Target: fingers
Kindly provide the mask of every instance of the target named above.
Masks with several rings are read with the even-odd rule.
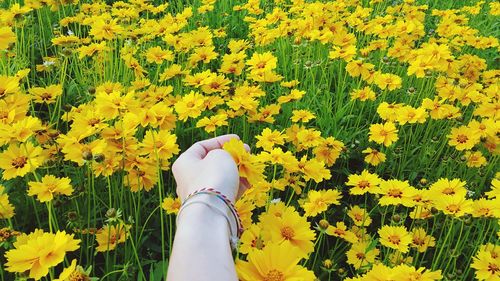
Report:
[[[198,142],[194,144],[188,149],[183,154],[189,157],[200,160],[204,158],[211,150],[217,149],[221,149],[224,143],[229,141],[234,138],[240,139],[238,135],[234,134],[228,134]]]

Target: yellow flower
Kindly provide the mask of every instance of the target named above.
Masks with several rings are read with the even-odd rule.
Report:
[[[69,267],[65,268],[61,273],[58,278],[53,280],[54,281],[81,281],[79,280],[86,281],[90,280],[89,275],[81,266],[77,265],[77,260],[73,259]]]
[[[180,121],[184,121],[190,118],[195,118],[200,116],[205,107],[205,97],[202,95],[193,91],[190,92],[190,93],[184,96],[175,104],[174,108],[178,115]]]
[[[7,96],[11,94],[17,93],[20,91],[19,84],[19,78],[14,76],[10,76],[0,75],[0,98],[3,97]]]
[[[358,99],[361,101],[365,101],[370,100],[372,101],[376,99],[376,95],[374,91],[369,87],[364,87],[366,88],[354,90],[350,95],[352,100]]]
[[[384,246],[397,250],[403,253],[408,252],[408,246],[412,241],[412,236],[408,232],[404,226],[393,226],[383,225],[378,231],[380,238],[380,243]]]
[[[315,232],[310,229],[310,225],[307,221],[305,217],[300,216],[294,209],[288,209],[282,213],[281,217],[271,216],[262,216],[260,225],[264,232],[264,236],[266,240],[271,242],[281,244],[285,242],[290,242],[290,244],[284,244],[299,248],[302,257],[305,257],[314,250],[314,246],[313,241],[315,237]]]
[[[424,228],[418,227],[419,228],[414,228],[412,231],[412,237],[413,235],[411,246],[417,249],[419,251],[417,252],[422,252],[422,253],[426,251],[428,247],[434,247],[435,245],[435,238],[430,235],[427,235],[427,234]]]
[[[160,64],[164,61],[172,61],[174,57],[174,55],[172,51],[168,50],[164,50],[159,46],[155,46],[157,47],[152,47],[147,50],[145,54],[146,59],[148,63],[153,63]]]
[[[443,277],[440,270],[434,271],[430,271],[423,267],[416,269],[415,267],[404,264],[398,266],[393,269],[395,273],[394,276],[394,280],[403,281],[431,281],[442,280]]]
[[[491,190],[487,192],[486,191],[486,195],[489,197],[487,198],[500,198],[500,180],[496,178],[494,178],[491,183]]]
[[[72,194],[73,188],[70,183],[70,179],[66,177],[64,178],[58,178],[52,175],[45,175],[40,182],[29,182],[28,185],[29,185],[28,194],[30,196],[37,196],[37,198],[40,202],[44,202],[51,201],[54,197],[54,195],[66,195],[68,196]]]
[[[454,148],[460,151],[463,150],[469,150],[473,148],[480,140],[480,134],[476,131],[472,131],[466,126],[462,126],[460,127],[451,129],[451,133],[447,136],[449,139],[448,145],[456,147]]]
[[[141,155],[147,154],[154,159],[163,160],[168,160],[174,156],[174,155],[179,153],[179,147],[176,142],[178,137],[166,130],[152,131],[154,130],[148,130],[145,134],[144,138],[141,144],[142,150]]]
[[[267,52],[260,54],[255,52],[252,56],[246,63],[249,67],[247,68],[251,71],[256,72],[264,72],[272,70],[276,68],[277,64],[277,58],[273,56],[271,52]]]
[[[371,193],[375,193],[376,189],[382,181],[378,176],[378,175],[370,173],[368,170],[363,170],[360,175],[353,174],[348,176],[348,181],[346,184],[347,186],[351,186],[349,193],[353,195],[362,195],[368,192]]]
[[[0,168],[4,170],[2,177],[5,181],[19,176],[23,176],[37,169],[41,165],[43,161],[42,152],[42,147],[34,146],[30,143],[26,143],[20,145],[14,144],[10,144],[8,148],[0,154]]]
[[[303,174],[303,178],[307,181],[311,179],[318,183],[331,178],[330,170],[326,168],[323,162],[318,160],[314,158],[307,160],[307,156],[305,154],[300,160],[298,164],[299,171]]]
[[[347,263],[352,265],[356,269],[360,269],[360,268],[374,263],[376,258],[380,252],[377,248],[373,247],[369,247],[371,242],[359,242],[352,244],[350,249],[346,253],[347,259]]]
[[[280,132],[276,130],[272,130],[268,128],[266,128],[262,131],[261,135],[256,136],[257,141],[256,146],[257,148],[261,147],[266,151],[271,151],[274,146],[277,145],[283,145],[285,140],[287,137]]]
[[[256,250],[249,253],[247,257],[247,261],[237,260],[236,267],[239,279],[243,281],[270,281],[272,280],[287,281],[299,280],[304,281],[315,281],[315,274],[298,264],[302,257],[301,251],[287,242],[282,244],[270,243],[262,250]]]
[[[309,191],[306,201],[302,204],[302,208],[304,209],[306,217],[313,217],[327,210],[330,204],[338,205],[340,204],[339,200],[343,197],[340,192],[331,188],[330,190],[313,190]]]
[[[96,234],[96,241],[98,242],[98,246],[96,248],[97,252],[102,252],[114,250],[118,244],[125,242],[128,237],[131,226],[121,223],[115,225],[106,225],[101,229],[98,230]]]
[[[337,140],[333,137],[328,137],[321,140],[320,144],[313,149],[313,152],[318,160],[324,162],[328,166],[332,166],[336,161],[339,157],[345,146],[343,142]]]
[[[376,166],[380,164],[381,163],[385,162],[386,158],[386,155],[383,153],[375,149],[369,148],[366,149],[361,152],[368,154],[365,157],[365,162],[374,166]]]
[[[8,219],[13,217],[15,213],[14,210],[14,206],[9,202],[9,198],[7,194],[5,193],[5,189],[3,185],[0,185],[0,219]],[[1,243],[1,238],[0,241]]]
[[[479,280],[483,280],[494,281],[500,279],[500,255],[494,255],[490,252],[481,248],[474,258],[470,268],[476,269],[476,278]]]
[[[387,122],[383,124],[373,124],[370,126],[369,141],[373,141],[379,144],[383,144],[385,147],[389,146],[394,142],[398,140],[398,131],[394,123],[390,122]]]
[[[351,243],[357,243],[359,240],[355,233],[349,230],[347,230],[347,228],[344,222],[340,221],[336,223],[336,226],[329,225],[327,229],[326,230],[326,234],[344,239],[348,242]]]
[[[16,41],[16,34],[12,31],[10,27],[6,26],[2,26],[1,28],[0,26],[0,50],[3,50],[8,48],[10,44],[15,43]]]
[[[90,32],[88,33],[91,35],[96,39],[112,40],[113,39],[118,35],[122,33],[123,29],[117,22],[119,20],[115,19],[111,20],[107,22],[102,19],[98,19],[92,23]]]
[[[174,198],[170,197],[166,197],[163,201],[161,205],[161,206],[167,213],[168,214],[177,214],[180,208],[181,204],[180,200],[178,197]]]
[[[463,196],[457,195],[453,195],[451,196],[441,196],[435,199],[435,206],[437,210],[443,211],[444,214],[451,215],[456,217],[460,217],[466,214],[470,214],[472,211],[472,201],[467,199]]]
[[[75,235],[66,234],[66,231],[59,231],[55,234],[51,233],[46,233],[38,229],[28,235],[24,234],[18,237],[14,245],[15,248],[6,252],[5,255],[7,261],[5,269],[10,272],[21,272],[29,271],[29,277],[38,280],[48,274],[50,268],[55,266],[63,261],[66,252],[75,250],[79,248],[80,240],[72,238]]]
[[[379,199],[379,204],[382,206],[393,205],[397,205],[402,204],[403,206],[410,207],[414,206],[413,197],[417,192],[415,188],[409,185],[408,181],[392,180],[388,180],[386,181],[382,181],[378,189],[378,193],[383,196]]]
[[[465,188],[466,182],[459,179],[454,179],[450,180],[445,178],[441,178],[430,186],[429,191],[430,198],[438,199],[444,196],[456,196],[465,197],[467,193],[467,189]]]
[[[294,122],[301,122],[306,123],[315,118],[316,118],[314,114],[307,110],[293,110],[292,113],[291,121]]]
[[[387,89],[391,91],[397,89],[401,88],[402,84],[402,80],[399,76],[392,74],[379,74],[374,77],[374,81],[377,86],[382,90]]]
[[[481,198],[473,201],[472,208],[472,216],[475,217],[489,217],[500,218],[500,198],[493,199],[489,200],[485,198]]]
[[[370,225],[372,221],[372,220],[366,210],[366,209],[361,208],[357,205],[355,205],[351,207],[347,213],[349,217],[353,220],[355,225],[357,226],[361,226],[366,227]]]
[[[240,177],[246,178],[251,185],[259,183],[263,181],[263,174],[265,166],[259,159],[258,157],[251,154],[245,150],[243,142],[234,138],[227,142],[223,144],[223,149],[230,153],[233,159],[236,163],[238,167]]]
[[[486,165],[487,161],[480,151],[474,151],[476,152],[468,151],[467,151],[464,156],[466,160],[466,165],[469,167],[474,167],[478,168],[482,166]]]
[[[247,254],[254,250],[261,250],[263,249],[265,245],[265,241],[263,239],[261,234],[262,230],[258,225],[254,224],[253,223],[250,227],[245,230],[241,236],[240,243],[239,251],[244,254]]]

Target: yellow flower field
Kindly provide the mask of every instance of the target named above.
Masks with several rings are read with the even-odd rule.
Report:
[[[171,166],[180,153],[198,140],[230,133],[239,134],[241,141],[234,139],[223,145],[238,165],[239,173],[251,186],[235,204],[245,230],[233,255],[239,280],[338,280],[365,281],[500,280],[500,109],[499,30],[500,3],[492,0],[345,0],[323,1],[287,0],[93,1],[67,0],[6,0],[0,3],[0,280],[165,280],[180,201],[176,196]],[[250,144],[251,152],[244,149],[243,142]]]

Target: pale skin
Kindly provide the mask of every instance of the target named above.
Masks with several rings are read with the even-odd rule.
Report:
[[[229,225],[225,217],[205,204],[192,204],[183,209],[178,218],[172,253],[169,262],[167,281],[175,281],[188,280],[192,281],[225,280],[238,280],[230,247],[228,230]],[[239,177],[237,166],[230,154],[222,149],[222,145],[233,138],[239,139],[238,135],[230,134],[198,142],[194,144],[182,154],[173,164],[172,171],[177,184],[177,194],[182,202],[187,195],[201,188],[210,187],[219,191],[234,203],[249,185]],[[223,202],[210,196],[205,196],[208,204],[224,204]],[[249,152],[249,147],[245,143],[245,147]]]

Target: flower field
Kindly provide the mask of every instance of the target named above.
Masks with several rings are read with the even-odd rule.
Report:
[[[245,229],[234,254],[239,280],[391,280],[395,281],[470,280],[500,280],[500,110],[499,1],[345,0],[327,1],[283,0],[170,0],[90,1],[68,0],[3,0],[0,7],[0,280],[165,280],[179,206],[171,166],[180,153],[199,140],[234,132],[242,138],[223,145],[238,164],[239,174],[252,185],[235,204]],[[247,152],[242,143],[250,144],[251,152]]]

